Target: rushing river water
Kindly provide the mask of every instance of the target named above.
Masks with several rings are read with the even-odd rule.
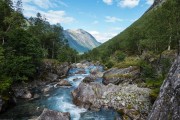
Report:
[[[40,99],[27,102],[25,102],[22,104],[18,105],[14,108],[9,111],[3,115],[3,118],[11,118],[19,120],[21,119],[23,120],[33,117],[31,116],[36,116],[40,114],[40,112],[38,113],[32,113],[35,106],[37,110],[38,109],[42,107],[43,109],[44,107],[52,110],[56,110],[62,112],[69,112],[71,116],[71,120],[113,120],[119,115],[113,110],[108,110],[102,109],[99,111],[94,111],[88,110],[84,108],[79,108],[78,106],[74,105],[72,101],[72,97],[71,92],[78,87],[78,86],[84,78],[90,74],[90,70],[96,68],[97,68],[101,71],[103,71],[103,68],[100,66],[90,66],[85,69],[85,74],[76,74],[80,69],[75,68],[70,70],[69,73],[68,77],[65,80],[69,81],[71,83],[72,87],[57,87],[56,84],[48,85],[49,87],[53,87],[53,90],[51,91],[46,95],[41,97]],[[96,81],[98,82],[102,82],[101,78]]]

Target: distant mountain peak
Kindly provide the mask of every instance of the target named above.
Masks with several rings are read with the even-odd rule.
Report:
[[[68,29],[64,31],[65,38],[67,39],[70,46],[71,47],[77,50],[78,52],[83,53],[93,49],[93,48],[98,47],[101,43],[98,42],[91,34],[86,31],[82,29],[75,29],[77,30],[72,29]]]

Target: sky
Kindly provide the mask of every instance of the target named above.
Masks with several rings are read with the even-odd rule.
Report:
[[[39,12],[52,24],[60,23],[62,27],[66,30],[67,29],[83,29],[88,32],[92,34],[99,42],[103,43],[108,40],[115,36],[121,32],[129,26],[135,21],[142,16],[145,11],[152,5],[154,0],[22,0],[23,4],[23,12],[25,17],[35,17],[37,13],[38,12]]]

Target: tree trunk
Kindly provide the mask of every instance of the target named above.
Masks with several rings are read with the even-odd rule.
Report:
[[[5,44],[5,40],[3,36],[2,41],[3,39],[2,44],[3,46]]]
[[[172,37],[170,36],[169,40],[168,49],[169,50],[171,50],[171,41]]]
[[[54,42],[53,40],[53,44],[52,53],[52,59],[54,59]]]

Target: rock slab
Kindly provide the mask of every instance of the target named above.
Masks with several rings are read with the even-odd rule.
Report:
[[[173,64],[168,74],[168,76],[161,87],[159,95],[153,106],[152,110],[148,117],[148,120],[180,120],[180,56],[178,56],[178,57]]]

